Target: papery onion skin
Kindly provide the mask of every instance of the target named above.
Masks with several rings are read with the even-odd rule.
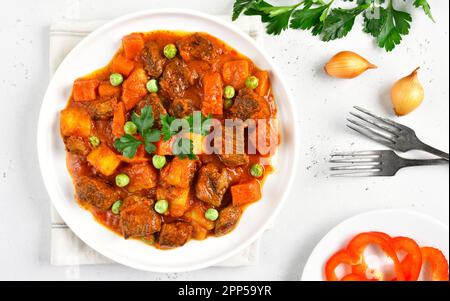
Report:
[[[403,116],[408,114],[415,110],[422,102],[424,98],[424,91],[423,87],[419,81],[417,73],[420,67],[418,67],[409,75],[398,80],[393,86],[391,90],[391,99],[394,111],[397,116]]]
[[[377,68],[377,67],[358,54],[354,52],[350,51],[342,51],[333,56],[324,67],[325,72],[329,75],[336,78],[349,79],[354,78],[358,76],[367,70]]]

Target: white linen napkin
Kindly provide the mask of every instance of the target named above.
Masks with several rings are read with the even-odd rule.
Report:
[[[51,256],[50,260],[51,264],[56,266],[73,265],[98,264],[112,264],[114,262],[98,253],[82,242],[68,227],[52,206],[51,211]],[[92,31],[107,21],[105,20],[88,21],[70,20],[60,20],[62,21],[53,22],[50,27],[49,48],[49,61],[51,75],[55,72],[57,68],[64,58],[76,44]],[[232,267],[254,265],[258,263],[259,259],[259,241],[257,241],[238,254],[216,265],[223,267]],[[264,29],[257,16],[253,17],[245,16],[238,19],[233,25],[244,31],[262,45],[262,40]],[[230,20],[230,16],[220,16],[226,20]]]

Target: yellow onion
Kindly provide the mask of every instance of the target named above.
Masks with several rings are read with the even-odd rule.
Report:
[[[324,67],[326,73],[332,77],[348,79],[353,78],[358,76],[367,70],[377,68],[375,65],[370,63],[366,59],[359,55],[351,51],[342,51],[333,56],[328,63]]]
[[[394,110],[397,115],[400,116],[406,115],[416,109],[422,102],[424,98],[424,90],[419,80],[417,75],[418,67],[409,75],[397,81],[393,86],[391,90],[391,98]]]

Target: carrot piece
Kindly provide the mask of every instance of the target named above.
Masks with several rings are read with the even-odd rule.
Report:
[[[251,67],[250,63],[246,60],[236,60],[234,61],[229,61],[224,63],[222,67],[222,75],[225,83],[232,86],[237,89],[242,88],[245,84],[245,82],[251,71]]]
[[[134,33],[127,35],[122,38],[122,42],[123,46],[124,54],[127,59],[134,60],[139,53],[143,50],[144,46],[144,40],[141,34],[137,33]]]
[[[124,103],[127,111],[131,110],[137,103],[140,100],[146,95],[148,91],[147,92],[146,84],[148,80],[146,72],[141,68],[140,68],[133,71],[129,77],[123,82],[122,100]]]
[[[98,93],[100,97],[110,97],[115,96],[120,94],[122,88],[113,86],[108,82],[106,81],[103,82],[101,82],[98,88]]]
[[[157,179],[158,175],[156,169],[152,166],[151,166],[149,162],[144,162],[140,163],[131,164],[120,170],[128,175],[130,179],[130,183],[125,188],[130,192],[134,192],[146,189],[150,189],[156,187],[157,183]]]
[[[125,76],[128,76],[133,70],[135,66],[133,61],[130,60],[121,55],[116,55],[113,59],[110,66],[110,71],[113,73],[119,73]]]
[[[208,73],[203,78],[203,94],[202,109],[202,113],[206,116],[210,114],[215,115],[223,115],[223,92],[221,75],[218,73]]]
[[[258,201],[261,197],[261,186],[258,180],[253,179],[248,182],[242,184],[234,185],[231,188],[232,202],[234,206],[239,206],[247,204],[253,202]]]
[[[97,96],[96,93],[97,88],[99,85],[99,80],[95,79],[76,79],[73,85],[73,99],[76,101],[88,101],[95,100]]]
[[[60,125],[61,133],[65,136],[70,136],[75,135],[73,136],[87,137],[90,135],[92,126],[92,121],[90,116],[87,111],[81,108],[77,107],[70,107],[61,111],[60,120]]]
[[[109,147],[104,144],[100,144],[100,146],[91,151],[87,157],[87,161],[97,170],[105,176],[109,176],[113,174],[121,162],[119,156],[114,153]]]
[[[114,137],[118,138],[124,134],[125,114],[125,106],[123,102],[119,102],[116,106],[115,109],[112,122],[112,132],[114,136]]]
[[[256,87],[255,91],[258,95],[263,96],[267,95],[270,85],[269,77],[269,73],[266,71],[259,71],[255,73],[255,75],[258,79],[259,80],[257,88]]]

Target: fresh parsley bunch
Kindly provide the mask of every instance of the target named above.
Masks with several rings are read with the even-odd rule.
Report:
[[[144,144],[147,153],[152,154],[156,149],[154,143],[160,141],[161,132],[157,129],[153,129],[154,122],[154,118],[151,106],[145,106],[141,111],[141,115],[137,115],[134,111],[131,118],[133,123],[136,125],[138,132],[141,136],[143,138],[143,142],[133,136],[134,135],[126,134],[124,135],[114,141],[114,146],[116,150],[120,152],[126,157],[130,159],[134,157],[137,151],[138,147],[142,144]]]
[[[356,17],[362,15],[364,22],[364,31],[374,37],[379,47],[389,51],[393,50],[401,41],[403,36],[408,34],[412,20],[411,15],[407,12],[395,9],[393,0],[342,0],[355,3],[353,8],[332,8],[333,0],[326,1],[322,0],[305,0],[290,6],[275,6],[263,0],[236,0],[233,7],[232,19],[236,20],[242,13],[246,15],[259,15],[266,26],[267,33],[277,35],[288,28],[306,30],[310,30],[313,35],[318,36],[324,41],[328,41],[345,37],[352,30]],[[428,0],[402,0],[406,2],[411,2],[415,8],[421,8],[430,19],[434,21]]]

